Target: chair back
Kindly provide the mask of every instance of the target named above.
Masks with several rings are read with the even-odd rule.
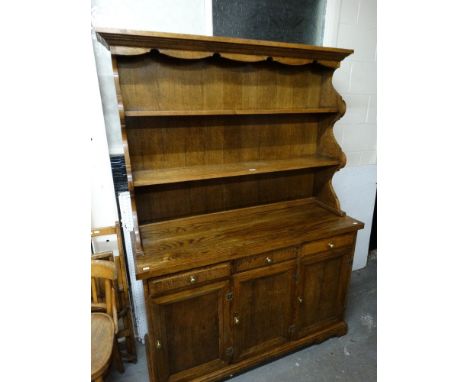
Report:
[[[117,278],[117,290],[127,295],[122,297],[122,293],[117,293],[117,310],[120,310],[124,306],[128,305],[129,283],[127,273],[127,265],[124,250],[120,226],[119,222],[117,221],[114,226],[94,228],[91,231],[91,239],[93,245],[93,239],[98,238],[103,236],[116,235],[117,239],[117,244],[118,254],[116,257],[112,251],[107,251],[94,253],[94,247],[92,244],[92,251],[91,260],[108,260],[112,261],[116,264]]]
[[[116,264],[112,261],[102,260],[91,260],[91,292],[92,308],[101,308],[113,319],[116,330],[117,330],[117,315],[116,298],[115,285],[117,278]],[[104,293],[100,292],[103,285]]]

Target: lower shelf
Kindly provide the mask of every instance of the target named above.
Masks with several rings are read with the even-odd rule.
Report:
[[[332,166],[340,164],[339,160],[322,156],[314,155],[295,158],[275,160],[250,161],[235,163],[231,163],[212,165],[203,165],[151,170],[133,171],[134,181],[134,186],[137,187],[203,180],[268,173],[313,168]]]

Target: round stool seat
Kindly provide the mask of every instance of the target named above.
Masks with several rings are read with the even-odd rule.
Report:
[[[114,338],[114,324],[112,319],[108,314],[102,313],[91,313],[91,378],[94,379],[102,375],[107,368],[110,362],[113,348]]]

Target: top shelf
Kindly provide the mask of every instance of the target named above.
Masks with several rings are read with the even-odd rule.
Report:
[[[140,117],[163,116],[193,116],[216,115],[252,115],[285,114],[324,114],[337,113],[339,108],[333,107],[323,107],[321,108],[305,108],[283,109],[263,109],[241,110],[240,109],[234,110],[163,110],[125,111],[125,116],[130,117]]]

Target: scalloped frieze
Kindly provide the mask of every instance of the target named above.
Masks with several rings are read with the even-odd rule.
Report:
[[[286,57],[249,54],[232,53],[224,52],[197,51],[189,50],[163,49],[139,48],[135,47],[115,46],[111,46],[111,50],[112,54],[116,55],[131,56],[147,54],[154,50],[162,54],[173,58],[189,60],[195,60],[208,58],[217,55],[225,59],[240,62],[261,62],[271,60],[285,65],[296,66],[308,65],[314,63],[329,68],[335,69],[340,66],[340,62],[327,60],[316,60],[305,58]]]
[[[268,58],[268,56],[250,55],[245,54],[229,53],[217,53],[222,57],[231,60],[235,61],[246,62],[257,62],[266,61]]]
[[[313,63],[315,61],[312,59],[308,59],[289,57],[272,57],[272,60],[279,63],[287,65],[296,66],[305,65]]]
[[[175,58],[181,59],[192,60],[202,59],[210,57],[214,54],[213,53],[204,51],[196,51],[178,50],[162,49],[158,49],[159,53],[168,56]]]
[[[120,46],[111,46],[110,50],[113,55],[133,56],[138,55],[142,55],[150,52],[153,49],[147,48],[130,47]]]

